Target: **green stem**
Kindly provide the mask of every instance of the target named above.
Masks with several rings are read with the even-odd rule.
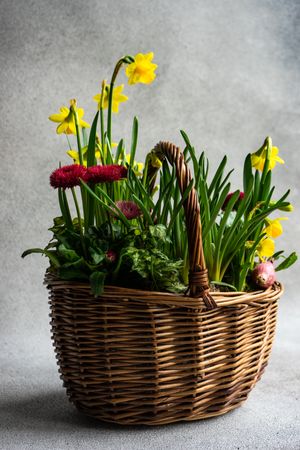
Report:
[[[70,189],[71,190],[74,202],[77,215],[78,219],[79,228],[81,240],[82,248],[85,257],[87,257],[86,250],[84,242],[84,238],[83,233],[81,215],[80,210],[77,199],[76,193],[74,187]]]
[[[109,98],[108,105],[107,126],[107,137],[110,144],[111,146],[111,139],[112,119],[112,104],[113,94],[114,84],[118,74],[123,64],[129,64],[133,62],[134,62],[134,58],[130,56],[127,55],[119,60],[116,65],[113,73],[109,87]]]
[[[78,115],[74,105],[71,105],[70,109],[72,111],[75,123],[76,133],[77,142],[79,158],[80,165],[83,165],[82,146],[81,147],[80,130],[78,118]]]
[[[72,150],[71,144],[67,134],[64,135],[66,136],[69,147],[70,150]]]
[[[106,84],[104,79],[102,83],[100,102],[100,123],[101,141],[102,153],[104,152],[105,140],[104,118],[103,104],[104,100],[104,93]]]

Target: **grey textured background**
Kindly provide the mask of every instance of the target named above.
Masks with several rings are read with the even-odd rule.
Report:
[[[101,80],[110,76],[114,63],[122,54],[154,51],[158,69],[157,80],[150,86],[125,86],[129,99],[114,123],[114,138],[125,136],[128,142],[132,117],[136,113],[140,120],[139,154],[143,155],[160,139],[169,139],[180,144],[179,128],[185,129],[199,150],[205,147],[214,167],[226,152],[229,156],[229,165],[236,168],[235,187],[239,187],[241,164],[245,154],[258,148],[267,134],[272,136],[287,163],[273,171],[279,195],[288,187],[292,188],[291,200],[297,209],[284,224],[285,232],[278,244],[289,252],[299,246],[299,68],[299,28],[300,0],[239,0],[99,1],[1,0],[0,29],[1,175],[0,179],[1,205],[1,325],[1,394],[0,447],[6,449],[62,449],[66,448],[133,449],[296,449],[300,449],[299,400],[299,329],[298,266],[279,276],[286,286],[286,293],[281,302],[277,335],[270,364],[263,378],[242,408],[217,419],[157,428],[122,428],[98,423],[80,416],[67,401],[59,379],[50,340],[47,297],[42,281],[47,261],[38,255],[21,260],[20,255],[25,248],[45,245],[50,236],[47,230],[58,211],[55,193],[48,186],[48,176],[59,160],[67,164],[65,138],[55,134],[55,125],[46,119],[75,96],[86,111],[86,120],[91,120],[96,106],[91,97],[98,92]],[[127,83],[123,74],[120,80]]]

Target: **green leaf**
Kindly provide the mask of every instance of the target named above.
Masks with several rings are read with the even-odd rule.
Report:
[[[219,187],[220,181],[222,179],[224,170],[227,162],[227,158],[228,157],[224,156],[213,178],[208,190],[208,195],[209,197],[218,185]]]
[[[94,263],[97,265],[105,259],[105,253],[98,249],[97,250],[92,247],[89,247],[89,252]]]
[[[262,147],[265,148],[266,148],[266,158],[264,164],[263,170],[261,176],[262,185],[263,185],[268,172],[269,172],[270,158],[272,147],[272,141],[270,137],[266,137],[266,138]]]
[[[189,194],[192,189],[193,189],[194,185],[194,181],[192,178],[182,196],[181,200],[179,202],[173,209],[173,210],[168,227],[168,233],[171,230],[178,215],[182,209],[183,206],[186,201]]]
[[[154,223],[150,214],[150,213],[144,205],[142,201],[135,195],[133,193],[132,197],[135,202],[136,202],[140,209],[143,213],[144,218],[146,219],[149,225],[153,225]]]
[[[152,217],[154,220],[161,216],[161,207],[166,198],[168,198],[167,195],[168,191],[172,188],[173,180],[171,180],[164,186],[161,184],[159,192],[159,197],[156,204],[153,209],[152,213]]]
[[[106,273],[100,272],[97,271],[92,273],[89,278],[92,292],[95,296],[96,297],[102,294],[104,289],[104,282],[106,277]]]
[[[81,180],[82,185],[90,195],[91,195],[110,213],[112,213],[118,216],[127,227],[130,229],[131,225],[129,221],[122,212],[115,204],[105,192],[98,186],[97,189],[101,194],[108,202],[108,204],[105,203],[98,195],[94,193],[91,189],[85,182]]]
[[[87,153],[87,167],[93,166],[95,163],[95,156],[96,136],[96,132],[98,119],[99,115],[99,111],[98,110],[93,121],[90,133],[89,138]]]
[[[113,164],[112,150],[110,141],[109,140],[107,135],[105,134],[106,152],[106,164]],[[104,153],[105,155],[105,152]]]
[[[192,148],[192,145],[187,134],[184,130],[180,130],[180,132],[187,146],[188,147]]]
[[[72,229],[73,227],[73,225],[71,217],[67,199],[65,191],[61,188],[58,188],[58,195],[59,203],[62,215],[66,224],[67,228]]]
[[[132,131],[131,143],[130,158],[130,165],[133,166],[134,164],[135,155],[136,151],[138,135],[138,121],[137,117],[134,117]]]
[[[211,217],[209,222],[207,222],[204,228],[203,226],[202,237],[204,241],[207,235],[211,230],[211,229],[214,225],[217,217],[222,207],[229,192],[230,188],[230,183],[228,183],[224,188],[222,192],[218,201],[211,212]]]
[[[255,172],[254,183],[253,194],[253,198],[252,205],[254,207],[257,203],[259,199],[259,193],[261,180],[260,175],[260,173],[257,169]]]
[[[287,269],[288,268],[292,265],[297,261],[298,257],[296,253],[297,252],[293,252],[287,257],[286,257],[284,261],[275,268],[276,272]]]
[[[123,144],[123,139],[121,139],[118,144],[115,157],[115,164],[119,164],[118,163],[123,151],[123,147],[124,143]]]
[[[263,182],[261,182],[261,186],[260,201],[264,201],[268,198],[270,190],[271,185],[272,173],[270,169],[267,173]]]
[[[275,260],[279,259],[283,254],[285,252],[281,250],[282,251],[279,251],[273,254],[272,259]]]
[[[244,192],[246,192],[248,188],[250,181],[253,177],[252,171],[251,154],[248,154],[246,158],[244,163],[243,176],[243,184]]]
[[[64,244],[60,244],[58,247],[58,253],[63,257],[65,261],[72,262],[78,260],[79,256],[76,252],[76,251],[72,249],[66,248]]]
[[[54,252],[48,250],[37,248],[31,248],[33,249],[29,249],[22,253],[21,257],[23,258],[30,254],[37,253],[43,254],[48,257],[51,262],[56,268],[60,267],[60,263],[58,259],[55,255]]]

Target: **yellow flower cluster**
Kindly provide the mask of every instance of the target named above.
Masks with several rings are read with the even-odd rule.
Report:
[[[263,260],[273,255],[275,251],[275,244],[274,239],[281,235],[283,231],[280,221],[288,219],[286,218],[278,218],[276,219],[266,219],[266,225],[263,230],[264,236],[260,242],[256,250],[258,255],[261,260]],[[252,167],[262,172],[264,168],[266,162],[268,150],[267,145],[265,145],[256,152],[251,154],[251,159]],[[269,170],[273,170],[277,163],[284,164],[284,160],[278,156],[279,151],[277,147],[271,146],[271,143],[268,144],[272,147],[269,152]],[[286,209],[288,211],[292,211],[292,207],[290,204],[290,208]]]
[[[265,235],[259,244],[256,250],[258,255],[261,260],[272,256],[275,252],[275,243],[274,239],[278,237],[282,234],[283,231],[282,224],[279,222],[283,220],[289,220],[285,217],[274,219],[266,219],[266,225],[263,231]]]
[[[151,62],[154,56],[153,52],[145,54],[139,53],[134,57],[134,61],[127,65],[125,72],[128,78],[128,84],[130,85],[139,83],[148,84],[152,83],[156,77],[155,71],[157,67],[157,65]],[[62,106],[60,109],[60,113],[51,115],[49,118],[51,121],[59,123],[56,131],[59,134],[63,133],[68,134],[76,134],[75,115],[77,115],[78,126],[82,128],[91,127],[88,123],[82,120],[84,113],[84,109],[76,107],[76,100],[70,100],[70,107]],[[113,87],[112,106],[112,113],[119,113],[119,104],[128,100],[127,96],[123,94],[124,85],[123,85]],[[95,95],[93,98],[98,104],[98,109],[102,105],[103,110],[108,108],[109,94],[110,86],[106,84],[102,96],[101,93]]]

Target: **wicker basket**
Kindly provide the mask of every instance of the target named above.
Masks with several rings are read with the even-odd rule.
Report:
[[[281,284],[276,284],[264,291],[248,292],[208,292],[209,285],[202,247],[200,215],[197,193],[193,189],[184,204],[186,222],[189,238],[190,274],[188,294],[184,296],[162,292],[144,291],[107,285],[102,296],[97,298],[91,294],[89,284],[60,280],[53,273],[47,272],[45,281],[50,291],[51,323],[54,343],[61,375],[69,397],[79,410],[97,419],[123,424],[140,424],[157,425],[186,420],[195,420],[223,414],[237,407],[245,400],[266,367],[275,333],[277,302],[283,291]],[[170,143],[159,143],[156,147],[157,154],[176,166],[177,178],[181,192],[185,191],[191,179],[190,172],[179,149]]]

